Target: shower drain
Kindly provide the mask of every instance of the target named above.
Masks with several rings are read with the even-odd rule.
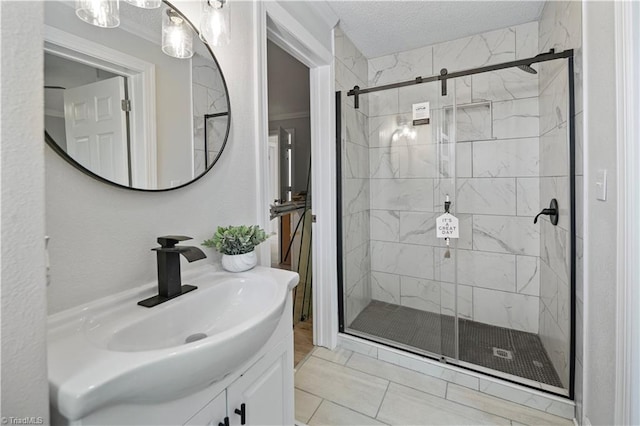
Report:
[[[189,336],[185,339],[185,343],[189,343],[203,339],[207,337],[207,334],[203,333],[196,333]]]
[[[510,360],[513,358],[512,352],[508,350],[495,347],[493,347],[493,355],[497,357],[505,359]]]

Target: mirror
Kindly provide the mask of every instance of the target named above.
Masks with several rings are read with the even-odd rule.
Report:
[[[46,1],[45,6],[45,90],[45,140],[53,149],[75,167],[103,182],[135,190],[163,191],[184,186],[200,178],[218,161],[227,141],[230,125],[230,106],[226,83],[217,61],[207,44],[201,41],[195,28],[174,6],[166,2],[158,9],[142,9],[122,1],[120,5],[120,25],[116,28],[100,28],[86,23],[76,17],[72,1]],[[162,52],[162,15],[168,13],[175,20],[183,19],[192,38],[193,57],[185,59],[177,59]]]

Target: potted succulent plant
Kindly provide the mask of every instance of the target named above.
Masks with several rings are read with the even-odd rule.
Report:
[[[242,225],[240,226],[218,227],[213,237],[203,242],[202,245],[209,247],[213,247],[222,254],[222,264],[225,270],[232,272],[241,272],[251,269],[257,265],[257,257],[254,250],[256,246],[266,240],[269,236],[258,225],[248,226]]]

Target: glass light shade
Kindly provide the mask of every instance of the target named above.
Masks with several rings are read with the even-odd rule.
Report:
[[[162,0],[124,0],[128,3],[137,7],[143,8],[146,9],[154,9],[159,8],[162,4]]]
[[[119,0],[76,0],[75,4],[76,14],[80,19],[88,23],[99,27],[108,28],[113,28],[119,26],[120,22],[119,13]]]
[[[407,123],[402,123],[400,127],[395,130],[392,135],[391,140],[395,143],[402,140],[413,142],[417,139],[417,131]]]
[[[228,44],[230,40],[230,10],[228,1],[212,0],[203,0],[203,12],[200,24],[200,38],[209,45],[216,46],[222,46]]]
[[[193,33],[190,27],[182,16],[170,8],[166,8],[162,15],[162,51],[166,54],[173,57],[183,59],[193,57]]]

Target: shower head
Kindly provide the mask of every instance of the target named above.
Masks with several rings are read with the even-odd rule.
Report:
[[[532,61],[532,63],[521,65],[519,65],[516,67],[523,71],[532,74],[537,74],[537,71],[533,68],[530,66],[534,63]],[[534,59],[539,57],[545,55],[544,53],[540,53],[534,57]],[[549,54],[553,54],[555,51],[555,49],[550,49],[548,53]]]
[[[526,64],[524,65],[518,65],[517,67],[521,70],[531,74],[537,74],[537,71],[531,67],[531,64]]]

